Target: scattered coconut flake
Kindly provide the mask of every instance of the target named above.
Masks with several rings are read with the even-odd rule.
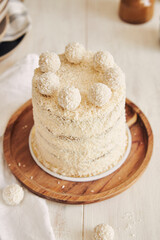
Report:
[[[33,176],[31,176],[30,178],[32,181],[33,177]]]
[[[27,125],[25,125],[21,128],[24,129],[25,129],[29,126]]]
[[[135,237],[134,238],[137,236],[133,233],[131,233],[131,237]]]
[[[95,190],[91,190],[92,194],[94,191]]]
[[[62,188],[63,190],[65,187],[65,185],[63,185]]]
[[[125,228],[126,230],[130,229],[131,230],[132,229],[132,225],[129,223],[128,222]]]
[[[17,184],[13,184],[9,185],[3,189],[2,195],[3,199],[4,200],[6,204],[10,205],[14,206],[12,205],[17,205],[23,200],[24,194],[23,188],[21,187]]]
[[[65,55],[68,61],[72,63],[77,64],[81,62],[82,61],[85,54],[85,49],[83,45],[77,42],[72,42],[74,43],[70,43],[66,46],[65,51]]]
[[[21,165],[20,161],[18,164],[19,168]]]

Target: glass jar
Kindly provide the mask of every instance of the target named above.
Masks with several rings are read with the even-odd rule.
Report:
[[[121,0],[120,4],[119,13],[120,18],[124,21],[130,23],[137,24],[144,23],[148,21],[152,18],[154,9],[154,0]]]

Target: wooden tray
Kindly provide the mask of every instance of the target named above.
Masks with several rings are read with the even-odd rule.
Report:
[[[132,146],[130,154],[124,164],[115,172],[108,176],[98,180],[90,182],[72,182],[61,180],[49,175],[40,168],[38,166],[32,158],[29,150],[28,139],[30,131],[33,125],[32,106],[31,100],[28,101],[13,114],[8,123],[4,136],[4,156],[11,171],[19,181],[31,191],[41,197],[48,199],[71,204],[86,204],[104,200],[112,197],[122,192],[131,186],[141,175],[147,166],[151,157],[153,146],[153,134],[148,120],[137,106],[127,99],[126,102],[126,112],[127,122],[131,132],[132,138]]]

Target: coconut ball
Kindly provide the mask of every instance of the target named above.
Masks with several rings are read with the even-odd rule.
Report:
[[[47,72],[42,74],[41,74],[38,79],[37,85],[40,93],[43,95],[51,96],[59,87],[59,77],[55,74],[52,72]]]
[[[85,54],[85,49],[83,45],[77,42],[73,42],[75,43],[70,43],[66,46],[65,51],[65,55],[68,61],[72,63],[77,64],[81,62]]]
[[[109,100],[111,97],[112,93],[110,89],[104,84],[100,83],[96,83],[94,84],[93,84],[89,91],[89,95],[88,97],[90,102],[94,105],[100,107],[104,106]]]
[[[23,188],[21,187],[17,184],[11,184],[13,185],[9,185],[3,189],[2,195],[3,199],[7,205],[17,205],[23,200],[24,194]]]
[[[92,239],[97,240],[113,240],[114,238],[114,231],[112,227],[110,225],[106,224],[101,224],[97,225],[94,229],[94,238]]]
[[[55,73],[60,67],[61,63],[59,57],[56,53],[52,52],[47,52],[49,51],[42,53],[39,58],[39,66],[42,72],[46,72],[51,71]]]
[[[114,63],[114,61],[113,57],[109,52],[105,51],[106,52],[100,51],[96,53],[95,54],[93,58],[93,61],[94,69],[100,72],[105,72],[108,68],[113,67]]]
[[[59,94],[58,98],[58,102],[60,106],[64,109],[66,109],[70,111],[72,111],[76,109],[79,105],[81,101],[81,96],[79,91],[80,90],[74,87],[66,87],[62,89]]]
[[[111,88],[113,90],[120,89],[118,88],[125,87],[125,75],[121,69],[117,66],[114,66],[114,67],[107,69],[106,73],[105,74],[105,82],[109,88]]]

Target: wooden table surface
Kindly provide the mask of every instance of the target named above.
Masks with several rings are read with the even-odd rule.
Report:
[[[29,10],[32,18],[32,29],[24,41],[12,56],[0,63],[0,73],[2,73],[17,61],[29,53],[34,52],[38,54],[46,50],[53,50],[58,53],[63,52],[66,44],[71,41],[78,41],[84,44],[86,48],[93,50],[109,50],[113,55],[126,74],[127,92],[127,97],[137,104],[141,108],[148,118],[151,124],[154,135],[154,152],[150,163],[146,171],[138,181],[131,188],[119,195],[111,199],[98,203],[87,205],[68,205],[47,201],[52,226],[57,240],[87,240],[91,239],[91,235],[94,227],[98,224],[103,223],[109,223],[115,230],[115,240],[128,240],[132,239],[141,240],[156,240],[160,239],[160,189],[159,185],[160,179],[160,147],[159,145],[160,127],[160,49],[158,36],[159,36],[159,13],[160,2],[156,2],[154,17],[150,22],[142,25],[130,25],[122,22],[118,16],[118,0],[33,0],[35,1],[26,0],[25,3]]]

